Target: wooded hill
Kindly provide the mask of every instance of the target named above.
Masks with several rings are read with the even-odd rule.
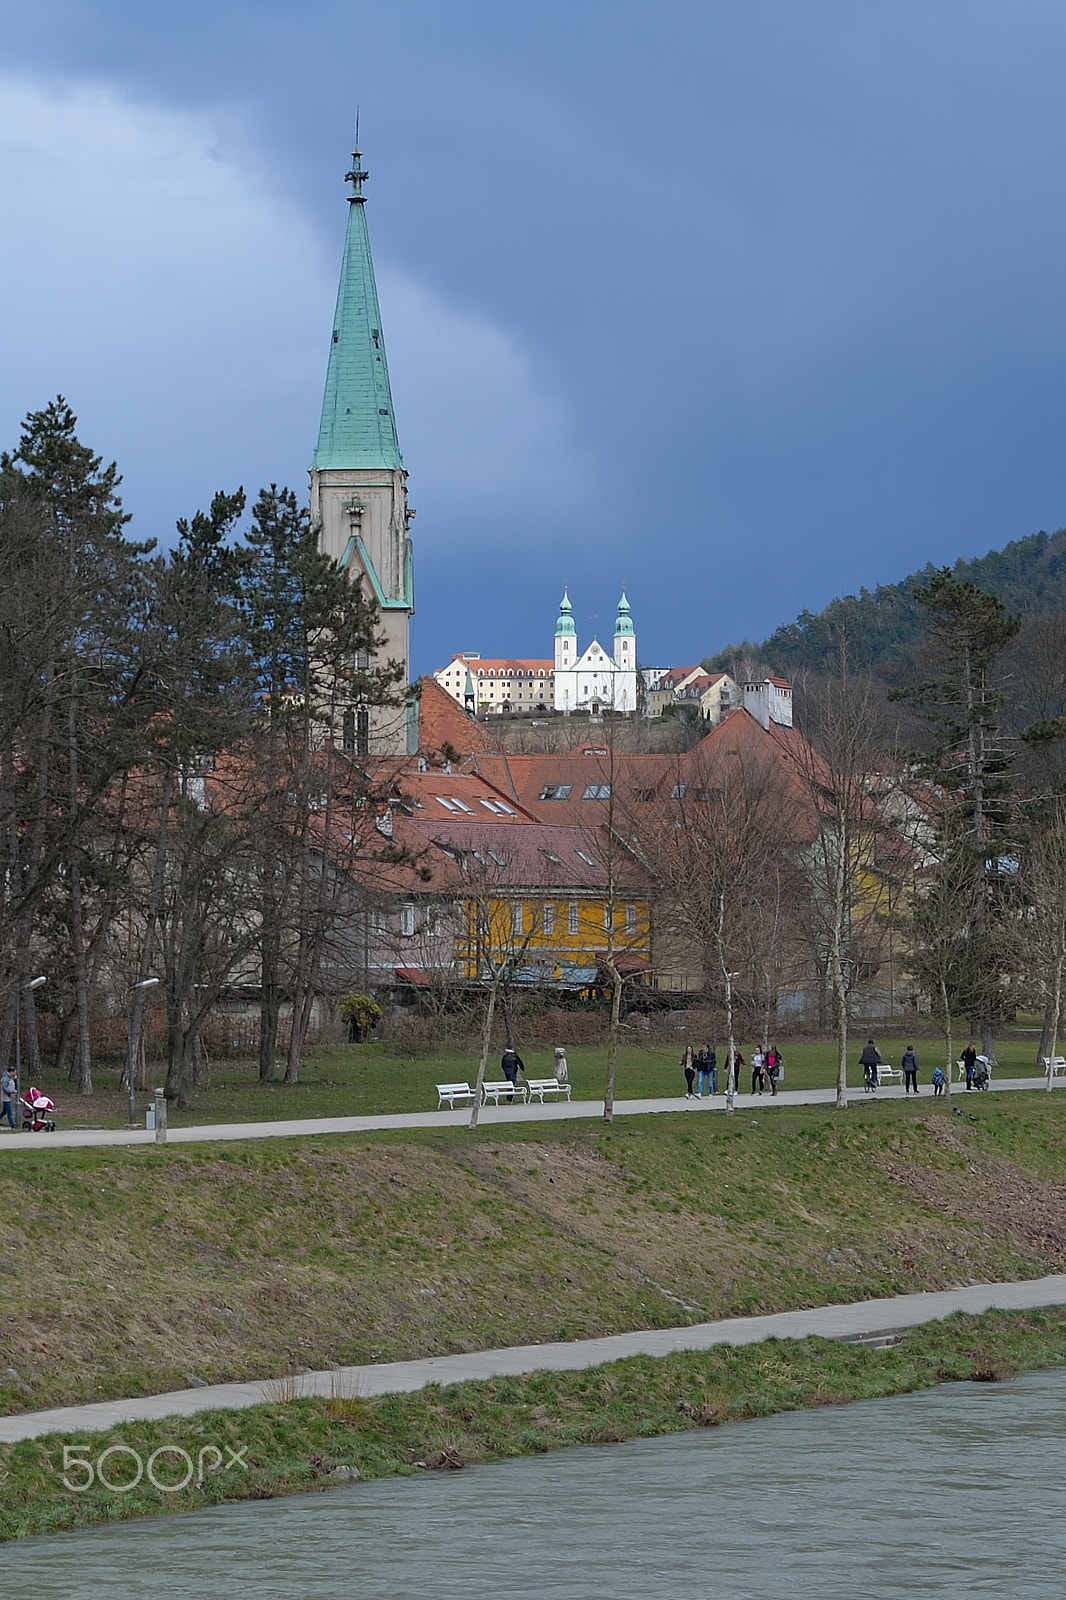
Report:
[[[926,585],[936,568],[930,564],[899,582],[839,598],[817,614],[805,609],[794,622],[783,625],[765,640],[728,646],[704,662],[708,670],[730,670],[739,658],[752,657],[791,677],[803,670],[821,672],[839,640],[843,624],[855,664],[875,668],[891,678],[923,631],[923,620],[913,594],[914,588]],[[1066,611],[1066,528],[1052,534],[1042,531],[970,561],[959,559],[953,569],[958,580],[969,582],[999,598],[1010,611],[1032,615],[1052,611]]]

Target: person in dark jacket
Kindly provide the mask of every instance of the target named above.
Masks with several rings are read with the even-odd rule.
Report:
[[[878,1084],[878,1067],[883,1063],[883,1059],[878,1051],[873,1039],[869,1039],[862,1052],[859,1059],[859,1065],[863,1068],[864,1076],[864,1087],[866,1092],[876,1091]]]
[[[685,1046],[685,1050],[679,1064],[683,1070],[686,1082],[685,1098],[694,1098],[694,1087],[696,1076],[695,1058],[690,1044]]]
[[[781,1057],[775,1046],[769,1050],[766,1059],[765,1076],[770,1085],[772,1095],[777,1096],[777,1084],[781,1068]]]
[[[525,1072],[524,1064],[521,1058],[513,1047],[508,1046],[505,1050],[501,1059],[501,1068],[503,1075],[514,1087],[517,1083],[518,1072]],[[514,1093],[509,1096],[508,1103],[514,1104]]]
[[[977,1051],[972,1040],[963,1051],[961,1057],[965,1072],[967,1090],[972,1090],[974,1070],[977,1059]]]
[[[912,1046],[908,1045],[902,1059],[901,1064],[904,1076],[905,1093],[913,1092],[918,1095],[917,1076],[919,1065],[917,1056]]]

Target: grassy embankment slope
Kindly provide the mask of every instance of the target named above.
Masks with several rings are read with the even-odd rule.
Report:
[[[0,1391],[5,1411],[186,1386],[192,1377],[209,1381],[671,1324],[984,1280],[1038,1275],[1066,1267],[1066,1188],[1061,1181],[1065,1102],[1061,1096],[967,1096],[957,1118],[927,1100],[765,1112],[747,1102],[736,1118],[678,1115],[584,1123],[334,1138],[227,1146],[9,1152],[0,1168],[0,1197],[9,1237],[0,1259],[0,1338],[6,1361],[22,1376]],[[1066,1314],[963,1320],[916,1333],[885,1355],[814,1342],[619,1364],[587,1375],[545,1375],[364,1402],[352,1396],[121,1429],[89,1438],[94,1456],[111,1441],[152,1449],[161,1444],[249,1443],[252,1472],[208,1477],[202,1491],[71,1494],[57,1480],[64,1438],[0,1449],[0,1474],[7,1474],[0,1536],[230,1497],[288,1492],[325,1482],[338,1462],[368,1475],[616,1438],[913,1388],[1004,1366],[1045,1365],[1066,1358]]]
[[[1038,1276],[1066,1265],[1066,1188],[1060,1183],[1064,1096],[960,1096],[965,1116],[946,1115],[932,1100],[861,1103],[849,1111],[744,1107],[734,1119],[680,1113],[603,1123],[579,1122],[348,1137],[227,1145],[71,1151],[42,1147],[6,1152],[0,1167],[0,1206],[8,1225],[0,1258],[0,1408],[8,1411],[187,1387],[191,1377],[210,1382],[551,1339],[568,1339],[986,1280]]]
[[[259,1085],[254,1062],[246,1060],[221,1061],[212,1068],[210,1086],[196,1091],[190,1112],[170,1112],[171,1125],[435,1110],[437,1103],[435,1083],[476,1079],[476,1053],[444,1047],[434,1051],[408,1052],[381,1044],[315,1049],[305,1060],[299,1085]],[[682,1097],[685,1083],[678,1063],[684,1041],[645,1049],[629,1043],[621,1049],[618,1066],[618,1098]],[[118,1066],[96,1069],[96,1093],[88,1099],[77,1096],[63,1077],[47,1073],[42,1080],[46,1090],[57,1101],[61,1126],[126,1126],[127,1097],[117,1089]],[[786,1062],[785,1089],[828,1088],[836,1082],[835,1045],[829,1041],[782,1041]],[[605,1073],[605,1048],[579,1045],[567,1051],[575,1099],[602,1098]],[[1008,1038],[999,1044],[1000,1077],[1037,1076],[1035,1031],[1031,1038]],[[933,1038],[914,1041],[922,1064],[922,1080],[927,1090],[933,1067],[943,1060],[943,1045]],[[553,1071],[551,1046],[522,1048],[529,1077],[550,1076]],[[909,1038],[877,1037],[884,1059],[898,1064]],[[861,1073],[856,1064],[865,1036],[857,1030],[850,1054],[852,1087],[861,1088]],[[739,1046],[749,1063],[755,1044],[744,1039]],[[490,1076],[498,1076],[498,1056],[491,1058]],[[742,1079],[742,1090],[750,1086],[750,1073]],[[141,1092],[137,1097],[142,1110],[147,1098]]]

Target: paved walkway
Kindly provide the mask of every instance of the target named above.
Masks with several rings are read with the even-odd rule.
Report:
[[[0,1418],[0,1444],[56,1433],[105,1431],[123,1423],[231,1409],[312,1396],[365,1396],[416,1391],[428,1385],[528,1374],[538,1370],[576,1371],[638,1354],[660,1357],[679,1351],[704,1350],[719,1343],[741,1346],[769,1338],[800,1339],[813,1335],[836,1339],[854,1339],[899,1331],[958,1312],[978,1313],[991,1309],[1023,1310],[1066,1304],[1066,1274],[1019,1282],[976,1286],[754,1317],[726,1319],[688,1327],[641,1331],[570,1343],[538,1344],[401,1362],[345,1368],[271,1381],[211,1386],[159,1395],[41,1411]]]
[[[381,1130],[410,1130],[466,1126],[470,1113],[469,1108],[452,1111],[417,1111],[391,1114],[200,1125],[169,1128],[168,1143],[176,1144],[366,1132]],[[155,1134],[141,1129],[75,1129],[35,1135],[0,1131],[0,1160],[5,1151],[155,1144]],[[482,1107],[479,1120],[482,1127],[511,1123],[601,1118],[603,1109],[602,1100]],[[682,1097],[616,1100],[616,1117],[684,1112],[695,1115],[725,1112],[724,1095],[693,1100]],[[835,1088],[793,1091],[781,1090],[777,1096],[741,1094],[736,1099],[736,1114],[749,1115],[786,1107],[834,1104]],[[997,1092],[1047,1089],[1043,1077],[998,1080],[991,1088]],[[905,1099],[902,1087],[893,1084],[877,1091],[876,1100]],[[978,1094],[956,1090],[952,1099],[958,1104],[980,1100]],[[869,1103],[864,1093],[852,1091],[848,1099],[854,1104]],[[920,1097],[932,1104],[932,1093],[926,1086]]]

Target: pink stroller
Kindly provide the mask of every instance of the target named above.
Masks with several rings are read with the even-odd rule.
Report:
[[[55,1131],[56,1125],[54,1118],[55,1107],[53,1101],[36,1088],[31,1086],[26,1096],[21,1098],[22,1112],[22,1131]]]

